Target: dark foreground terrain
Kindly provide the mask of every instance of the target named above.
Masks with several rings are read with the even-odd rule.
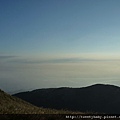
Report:
[[[84,113],[76,112],[78,113],[74,112],[62,110],[59,110],[44,108],[37,107],[29,103],[24,101],[24,100],[18,98],[10,95],[1,90],[0,91],[0,120],[64,120],[66,119],[66,115],[68,114],[72,115],[70,114],[82,114]]]
[[[68,111],[60,111],[53,109],[46,109],[38,107],[35,106],[23,100],[16,97],[14,97],[8,94],[1,90],[0,91],[0,114],[53,114],[53,113],[55,114],[67,112]]]
[[[14,95],[15,96],[20,98],[30,103],[39,107],[49,108],[56,109],[61,109],[75,111],[87,112],[94,113],[99,113],[116,114],[120,114],[120,87],[115,86],[111,85],[96,84],[91,86],[80,88],[59,88],[41,89],[34,90],[32,91],[19,93]]]

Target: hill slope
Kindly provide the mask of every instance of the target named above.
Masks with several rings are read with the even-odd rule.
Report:
[[[108,113],[116,114],[116,113],[120,114],[120,87],[115,86],[111,85],[106,85],[98,84],[87,87],[81,88],[58,88],[40,89],[29,92],[24,92],[13,95],[16,96],[29,102],[37,106],[48,108],[62,109],[66,109],[74,111],[79,111],[84,112],[88,111],[89,112]]]
[[[43,110],[28,103],[18,98],[11,96],[10,95],[6,93],[1,90],[0,91],[0,114],[33,114],[40,113],[44,113],[44,110]]]
[[[75,112],[60,110],[51,109],[45,108],[47,109],[37,107],[29,103],[24,101],[24,100],[18,98],[10,95],[1,90],[0,91],[0,120],[66,120],[66,114],[83,114],[84,113],[77,112],[75,113]]]
[[[29,103],[24,101],[24,100],[18,98],[10,95],[1,90],[0,91],[0,114],[62,114],[73,113],[69,111],[65,111],[59,110],[60,111],[53,109],[49,109],[45,108],[47,109],[37,107]]]

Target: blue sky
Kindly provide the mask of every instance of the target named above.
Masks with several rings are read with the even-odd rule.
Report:
[[[114,65],[112,66],[108,63],[111,68],[115,73],[116,69],[114,66],[118,65],[115,61],[120,59],[120,21],[120,13],[119,15],[120,7],[120,0],[0,0],[0,61],[1,69],[2,73],[0,79],[1,81],[5,80],[5,74],[7,73],[10,80],[14,83],[17,78],[20,82],[19,76],[11,77],[12,74],[15,74],[16,69],[23,69],[19,67],[21,66],[25,66],[32,70],[31,64],[36,63],[36,64],[43,63],[41,64],[52,63],[71,63],[81,61],[87,61],[102,60],[100,63],[104,66],[103,60],[112,60]],[[30,76],[24,70],[23,79],[29,82]],[[94,81],[88,82],[89,84],[96,83],[100,80],[96,78]],[[14,72],[8,74],[7,71],[10,67]],[[109,74],[106,79],[111,79],[115,77],[115,75],[111,76]],[[88,66],[87,62],[82,68],[86,66],[93,68],[90,62]],[[44,81],[46,78],[40,76],[36,78]],[[88,85],[87,82],[83,82],[82,86]],[[53,74],[54,80],[59,77],[54,77],[56,73]],[[99,69],[97,64],[94,70]],[[92,74],[90,74],[88,78],[92,78]],[[102,78],[101,83],[104,77],[102,73],[101,78]],[[56,81],[56,86],[52,86],[54,87],[59,86]],[[43,87],[50,87],[48,86],[44,86],[45,83],[43,83]],[[117,80],[120,78],[116,74]],[[72,86],[72,84],[68,84],[68,86]],[[106,71],[106,76],[107,75],[108,71]],[[59,79],[63,79],[60,76]],[[65,84],[61,84],[62,87]],[[81,77],[79,75],[79,80]],[[116,70],[119,71],[119,68]],[[75,73],[72,75],[75,76]],[[3,81],[3,85],[5,84]],[[68,71],[68,69],[65,70]],[[6,80],[7,83],[7,77]],[[38,84],[38,82],[35,83]],[[113,83],[116,84],[116,82]]]
[[[118,52],[120,48],[119,49],[120,43],[119,37],[120,29],[119,31],[120,25],[119,23],[120,19],[120,13],[119,15],[120,7],[120,1],[118,0],[112,1],[114,0],[74,0],[76,1],[70,0],[34,0],[17,0],[19,1],[14,0],[8,1],[10,0],[0,0],[0,12],[1,10],[0,19],[0,43],[1,41],[0,48],[1,54],[9,54],[14,55],[19,54],[21,55],[25,53],[26,55],[29,54],[31,55],[36,53],[41,54],[41,53],[46,54],[73,53],[93,53],[97,52],[101,53]]]

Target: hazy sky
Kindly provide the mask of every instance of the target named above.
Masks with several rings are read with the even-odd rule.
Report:
[[[97,83],[101,83],[114,84],[120,86],[120,12],[120,0],[0,0],[0,88],[8,92],[20,90],[39,88],[50,87],[58,87],[62,86],[75,87],[80,87],[89,85]]]

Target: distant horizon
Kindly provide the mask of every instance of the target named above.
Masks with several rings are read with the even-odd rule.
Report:
[[[105,85],[105,86],[115,86],[115,87],[120,87],[120,86],[117,86],[117,85],[112,85],[112,84],[102,84],[102,83],[95,83],[95,84],[87,85],[87,86],[81,86],[81,87],[59,86],[59,87],[51,87],[52,88],[46,87],[46,88],[31,88],[31,89],[28,89],[28,90],[26,89],[27,90],[5,91],[3,90],[3,91],[11,95],[17,94],[17,93],[22,93],[22,92],[32,92],[32,91],[41,90],[41,89],[61,89],[61,88],[73,88],[73,89],[76,88],[76,89],[79,89],[79,88],[87,88],[87,87],[97,86],[97,85]],[[1,90],[2,90],[2,89]]]

